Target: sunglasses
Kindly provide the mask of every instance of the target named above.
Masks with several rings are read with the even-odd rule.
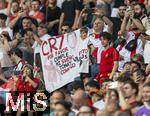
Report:
[[[61,31],[65,31],[66,33],[67,29],[61,29]]]

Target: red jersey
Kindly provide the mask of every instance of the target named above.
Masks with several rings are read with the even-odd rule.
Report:
[[[106,50],[105,51],[103,50],[101,54],[100,70],[100,73],[103,74],[107,74],[111,73],[114,65],[114,61],[119,61],[119,54],[117,50],[115,48],[111,47]]]
[[[33,87],[29,82],[25,83],[23,82],[22,77],[23,76],[20,76],[17,83],[17,87],[18,91],[23,92],[23,91],[26,92],[36,91],[36,88],[33,88]],[[39,79],[37,78],[33,78],[33,81],[39,85]]]

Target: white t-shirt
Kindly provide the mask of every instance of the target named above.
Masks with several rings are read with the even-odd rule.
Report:
[[[131,59],[130,54],[131,56],[131,51],[128,51],[125,47],[130,41],[134,39],[135,39],[135,34],[131,31],[129,32],[127,32],[126,38],[125,36],[126,42],[127,44],[125,45],[124,46],[119,52],[120,55],[123,56],[124,60],[119,61],[119,65],[118,70],[121,71],[123,70],[123,67],[124,63],[130,61]],[[143,44],[140,38],[139,39],[138,37],[137,42],[136,54],[140,54],[143,55],[143,51],[142,44]],[[118,50],[120,46],[120,44],[116,49]]]
[[[76,51],[81,51],[79,53],[79,57],[82,57],[82,62],[79,67],[80,72],[84,73],[88,73],[89,69],[88,66],[89,68],[89,52],[88,48],[89,42],[89,38],[84,39],[84,40],[80,38],[79,37],[78,50]],[[85,50],[86,48],[86,52],[83,53],[82,50],[84,49]],[[80,53],[81,52],[84,54],[80,55]],[[84,56],[84,57],[81,56],[85,55]]]
[[[100,57],[102,52],[104,49],[104,47],[103,47],[101,42],[100,39],[95,39],[95,35],[93,34],[89,36],[89,40],[93,45],[95,48],[98,48],[97,55],[97,64],[100,64],[101,58],[102,57]]]
[[[105,108],[105,102],[102,100],[100,100],[96,102],[93,104],[93,108],[94,107],[98,109],[101,110]]]
[[[150,63],[150,41],[146,41],[144,48],[144,62],[146,63]]]
[[[93,34],[94,35],[90,35],[89,38],[90,41],[96,49],[97,48],[102,45],[101,44],[101,43],[100,39],[95,39],[95,35]]]
[[[58,0],[57,2],[57,6],[61,8],[62,6],[62,2],[63,4],[64,0]]]
[[[38,41],[35,41],[32,47],[34,50],[34,54],[39,53],[40,53],[40,45],[36,42]],[[51,36],[47,34],[43,35],[41,38],[40,36],[40,40],[44,40],[42,41],[49,39]]]
[[[149,30],[150,28],[150,24],[149,20],[147,16],[145,16],[145,17],[141,19],[141,21],[146,30]]]

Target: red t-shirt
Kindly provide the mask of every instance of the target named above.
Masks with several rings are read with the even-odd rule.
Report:
[[[97,58],[98,47],[97,49],[96,47],[92,53],[92,56],[96,58]]]
[[[23,76],[20,76],[17,83],[17,87],[18,91],[23,92],[27,92],[36,91],[36,88],[33,88],[33,87],[29,82],[25,83],[23,82],[22,77]],[[39,79],[37,78],[33,78],[33,81],[39,85]]]
[[[99,64],[100,60],[99,61],[98,56],[100,56],[100,53],[98,52],[98,48],[94,48],[96,49],[92,52],[92,55],[95,59],[96,57],[96,63]],[[101,35],[99,34],[95,34],[94,32],[95,38],[95,40],[97,40],[101,38]]]
[[[115,48],[111,47],[109,48],[105,51],[103,50],[101,54],[101,55],[100,70],[101,74],[106,74],[111,73],[114,65],[114,61],[118,61],[119,59],[119,54],[117,50]]]
[[[37,13],[34,13],[33,17],[32,15],[31,17],[38,21],[39,23],[39,21],[42,22],[44,21],[44,17],[45,17],[43,13],[39,11],[35,12]]]

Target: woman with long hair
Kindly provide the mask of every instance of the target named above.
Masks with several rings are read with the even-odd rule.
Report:
[[[14,82],[13,92],[14,91],[18,91],[31,92],[36,91],[37,87],[38,87],[39,81],[37,78],[34,78],[33,71],[33,67],[29,64],[25,64],[23,67],[22,72],[23,73],[17,76],[15,75],[13,76]]]

